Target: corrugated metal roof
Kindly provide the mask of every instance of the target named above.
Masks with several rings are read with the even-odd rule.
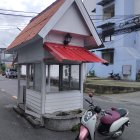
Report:
[[[74,46],[68,46],[70,45],[64,46],[63,44],[59,44],[51,43],[46,42],[44,46],[58,61],[68,60],[71,61],[86,62],[96,62],[107,63],[107,61],[99,57],[82,47]]]
[[[15,39],[8,47],[7,50],[11,49],[25,42],[30,40],[36,36],[39,32],[47,23],[50,19],[56,12],[61,6],[64,2],[66,0],[56,0],[54,3],[47,8],[34,18],[30,21],[30,22],[21,32]]]

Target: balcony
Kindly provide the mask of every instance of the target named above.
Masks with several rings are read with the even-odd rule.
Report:
[[[115,1],[116,0],[103,0],[99,2],[98,1],[97,5],[105,6]]]

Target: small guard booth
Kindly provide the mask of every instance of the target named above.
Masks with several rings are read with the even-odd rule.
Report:
[[[22,104],[25,111],[25,113],[29,114],[40,119],[48,114],[60,111],[68,111],[75,110],[83,108],[83,82],[85,78],[86,63],[91,62],[97,62],[106,63],[106,61],[98,57],[89,51],[89,49],[98,48],[102,46],[102,43],[92,23],[86,10],[85,9],[81,0],[58,0],[47,8],[34,18],[28,24],[15,39],[7,49],[7,51],[16,53],[15,63],[17,63],[18,71],[18,89],[17,104],[20,105]],[[21,69],[22,65],[26,65],[26,82],[21,79]]]

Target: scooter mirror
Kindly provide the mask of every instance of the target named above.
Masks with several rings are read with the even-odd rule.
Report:
[[[88,94],[91,99],[93,97],[93,93],[89,92],[91,93]]]

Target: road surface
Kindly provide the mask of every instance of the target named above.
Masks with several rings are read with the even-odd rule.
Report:
[[[17,79],[7,79],[4,77],[0,76],[0,140],[52,140],[74,140],[77,134],[77,132],[73,132],[69,131],[65,132],[58,132],[50,131],[44,128],[36,129],[31,126],[25,119],[18,115],[12,110],[12,106],[17,103],[16,102],[15,98],[17,95]],[[140,140],[140,121],[139,117],[140,113],[140,92],[135,92],[137,93],[133,93],[118,95],[110,95],[94,96],[94,103],[102,107],[102,108],[106,109],[113,106],[114,107],[123,107],[129,109],[130,115],[129,113],[131,124],[131,126],[125,129],[124,133],[121,138],[118,139],[121,140]],[[104,137],[98,134],[96,134],[96,140],[109,140],[109,138],[108,137]],[[87,103],[84,102],[84,108],[87,108]],[[85,93],[85,98],[88,98],[86,94]]]

